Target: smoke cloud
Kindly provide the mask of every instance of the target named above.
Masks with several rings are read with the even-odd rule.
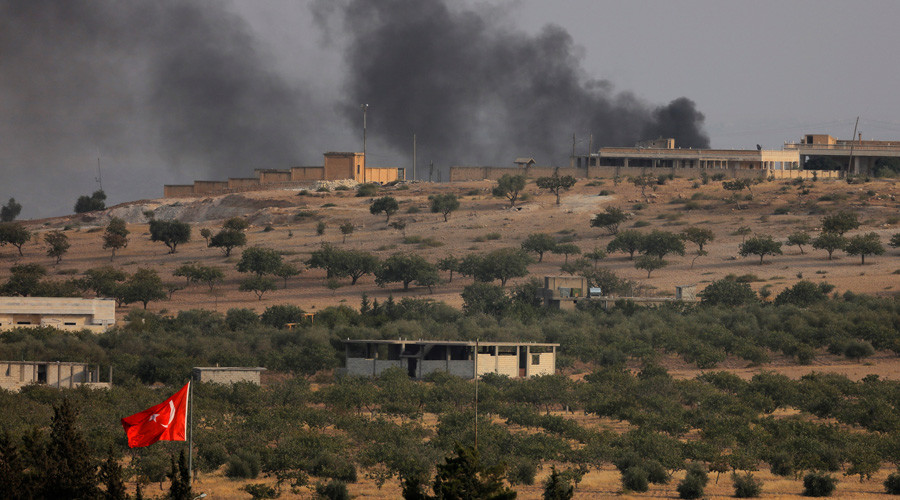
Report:
[[[335,0],[314,2],[311,15],[318,16],[322,32],[299,35],[299,43],[323,43],[324,49],[343,54],[343,73],[339,82],[312,81],[334,71],[306,71],[290,79],[276,68],[294,53],[274,53],[264,33],[253,30],[247,19],[218,0],[156,0],[152,2],[0,0],[0,170],[3,174],[0,203],[10,196],[24,203],[23,217],[69,214],[77,196],[94,191],[98,154],[103,158],[103,185],[112,203],[161,195],[162,184],[250,175],[253,168],[284,168],[300,164],[319,164],[324,150],[361,147],[359,103],[369,103],[370,158],[374,166],[408,166],[412,135],[417,134],[420,163],[431,160],[444,167],[455,164],[509,165],[516,156],[533,155],[541,165],[567,163],[573,132],[583,140],[593,133],[594,145],[626,145],[657,136],[675,137],[679,147],[707,147],[702,115],[686,97],[661,106],[653,106],[605,81],[592,80],[582,69],[580,53],[571,36],[560,27],[548,26],[535,36],[509,26],[503,10],[486,7],[451,7],[447,0]],[[290,31],[294,20],[278,20]],[[304,68],[304,60],[290,66]]]
[[[422,158],[432,158],[444,164],[510,164],[515,156],[534,155],[540,165],[567,163],[573,132],[585,139],[592,133],[595,146],[630,146],[641,140],[662,136],[675,138],[680,147],[708,147],[709,141],[702,129],[704,118],[691,100],[682,97],[662,106],[649,105],[626,91],[617,93],[609,82],[589,79],[581,68],[581,58],[571,36],[561,27],[549,25],[534,36],[504,25],[502,14],[495,9],[454,10],[446,0],[350,0],[341,11],[349,39],[346,45],[347,91],[358,103],[370,103],[371,133],[400,150],[408,150],[412,134],[416,132]],[[358,120],[360,111],[354,106],[344,108],[347,119]],[[578,151],[586,151],[586,143]]]
[[[0,50],[3,60],[0,82],[0,162],[9,196],[26,200],[26,212],[31,216],[67,213],[77,196],[93,190],[98,150],[103,157],[106,191],[121,201],[128,196],[160,196],[162,184],[208,177],[246,176],[256,167],[280,168],[321,155],[320,145],[307,147],[309,124],[315,122],[306,92],[273,72],[271,55],[264,52],[244,21],[215,1],[104,2],[100,1],[13,0],[0,2]]]

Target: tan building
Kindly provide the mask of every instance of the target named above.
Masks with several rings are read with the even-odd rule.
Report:
[[[267,369],[260,367],[195,367],[193,370],[193,379],[198,382],[213,383],[228,385],[243,382],[247,382],[257,385],[261,385],[261,373]]]
[[[111,299],[95,299],[44,297],[0,297],[0,330],[8,330],[13,328],[47,326],[73,331],[86,329],[96,333],[105,331],[115,325],[115,301]]]
[[[796,150],[764,150],[760,148],[753,150],[732,150],[676,148],[674,139],[659,139],[643,142],[632,148],[612,147],[600,148],[598,152],[587,155],[576,156],[572,159],[574,167],[593,167],[652,168],[770,170],[791,170],[800,168],[800,157]]]
[[[526,378],[539,375],[555,374],[556,351],[560,344],[545,343],[490,342],[405,340],[348,340],[344,340],[345,348],[346,370],[349,375],[377,377],[387,369],[397,367],[408,373],[411,378],[421,379],[432,373],[443,372],[469,379],[491,373],[505,375],[511,378]]]
[[[329,152],[324,154],[323,166],[299,166],[288,169],[254,169],[255,177],[245,178],[230,178],[226,181],[217,181],[197,180],[192,184],[164,186],[164,197],[178,197],[221,194],[235,192],[265,189],[276,186],[287,187],[307,185],[311,182],[341,180],[353,180],[360,183],[372,182],[382,184],[405,179],[405,168],[378,168],[366,167],[363,153],[355,152]]]
[[[11,391],[18,391],[23,387],[32,384],[44,385],[57,388],[72,388],[82,386],[93,388],[110,388],[113,373],[110,367],[108,382],[100,382],[100,369],[98,365],[92,369],[87,363],[65,362],[6,361],[0,361],[0,388]]]
[[[858,138],[851,140],[841,140],[826,134],[805,134],[799,143],[785,143],[784,150],[797,152],[801,162],[805,163],[808,158],[818,156],[831,158],[841,164],[853,174],[873,174],[875,163],[879,158],[895,158],[900,157],[900,141],[862,140],[862,133]]]
[[[581,276],[546,276],[544,282],[544,287],[540,292],[540,298],[543,306],[553,308],[567,310],[574,310],[579,301],[591,300],[592,297],[598,297],[602,291],[598,288],[592,289],[588,287],[587,279]]]

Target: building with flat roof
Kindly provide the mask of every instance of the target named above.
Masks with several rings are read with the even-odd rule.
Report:
[[[826,134],[805,134],[800,141],[795,143],[787,142],[783,145],[786,151],[797,152],[802,166],[812,157],[826,157],[836,161],[852,174],[873,174],[876,161],[880,158],[900,158],[900,141],[862,140],[862,133],[858,138],[850,140],[841,140]]]
[[[14,328],[25,327],[51,326],[64,330],[76,331],[86,329],[97,333],[105,331],[115,325],[115,301],[111,299],[94,299],[51,297],[0,297],[0,331]]]
[[[469,379],[489,373],[494,373],[514,378],[526,378],[538,375],[555,374],[556,351],[560,344],[550,343],[406,340],[348,340],[344,341],[347,374],[378,377],[386,369],[397,367],[405,371],[411,378],[421,379],[432,373],[442,371],[460,377]]]
[[[591,300],[591,289],[589,288],[587,279],[581,276],[545,276],[544,281],[544,286],[539,292],[539,297],[544,307],[567,310],[574,310],[579,301]],[[599,295],[599,289],[597,289],[597,295]]]
[[[770,170],[791,170],[800,168],[800,158],[797,150],[764,150],[760,148],[752,150],[702,149],[676,148],[674,139],[659,139],[651,141],[644,141],[633,147],[608,147],[600,148],[597,153],[573,156],[572,167],[672,168]]]
[[[193,367],[193,380],[200,382],[230,385],[241,382],[247,382],[257,385],[261,385],[261,373],[267,369],[261,367]]]
[[[100,382],[100,369],[98,365],[92,368],[88,363],[68,362],[14,361],[0,361],[0,388],[15,392],[28,385],[35,384],[58,388],[73,388],[83,386],[94,388],[110,388],[112,380],[112,368],[110,367],[107,382]]]

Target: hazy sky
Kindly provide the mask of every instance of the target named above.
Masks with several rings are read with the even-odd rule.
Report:
[[[663,0],[656,1],[528,0],[463,2],[459,0],[258,0],[228,3],[208,1],[115,2],[0,1],[0,201],[12,196],[24,204],[23,217],[69,214],[78,195],[94,191],[99,151],[108,204],[162,195],[162,184],[250,175],[252,169],[320,164],[323,151],[361,149],[361,100],[369,102],[369,157],[374,166],[409,166],[413,132],[420,134],[419,171],[432,159],[442,168],[455,164],[508,164],[515,155],[535,154],[540,164],[562,164],[576,133],[582,153],[592,132],[597,146],[651,134],[671,134],[719,148],[778,148],[808,132],[850,137],[857,115],[864,139],[900,138],[900,104],[895,50],[900,46],[900,2]]]

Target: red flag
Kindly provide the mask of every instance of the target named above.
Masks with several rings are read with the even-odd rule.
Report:
[[[185,386],[165,401],[146,410],[121,419],[122,424],[128,438],[128,443],[130,448],[147,446],[160,440],[177,441],[185,441],[186,435],[188,396],[190,381]]]

